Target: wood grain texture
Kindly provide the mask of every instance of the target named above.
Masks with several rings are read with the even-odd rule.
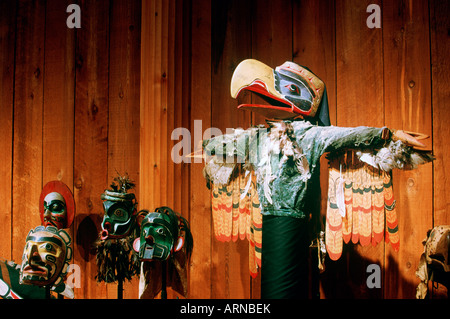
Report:
[[[422,13],[427,11],[428,5],[422,1],[414,1],[406,3],[392,2],[383,4],[384,65],[384,76],[385,124],[392,129],[399,129],[420,132],[431,136],[432,127],[431,90],[429,44],[429,17]],[[422,248],[422,240],[432,225],[433,204],[432,183],[432,164],[428,164],[412,171],[393,170],[393,186],[399,223],[400,245],[400,250],[395,253],[390,244],[386,246],[385,298],[415,298],[415,292],[410,285],[417,285],[420,281],[415,275],[419,260],[418,253]],[[431,145],[432,141],[426,141]]]
[[[383,101],[383,76],[382,33],[381,29],[369,29],[366,24],[367,14],[366,9],[369,4],[381,4],[377,1],[338,0],[336,4],[336,95],[337,106],[336,121],[338,126],[355,126],[362,125],[379,127],[383,125],[384,116]]]
[[[0,232],[2,235],[2,242],[0,246],[0,256],[6,259],[12,259],[12,203],[13,149],[13,125],[14,103],[14,90],[15,50],[16,26],[15,24],[17,4],[14,2],[4,1],[0,3],[0,56],[2,57],[0,65],[0,137],[0,148],[2,151],[0,154],[0,176],[2,176],[4,182],[0,184],[0,200],[2,204],[0,211]]]
[[[76,80],[75,103],[75,131],[74,154],[74,194],[77,210],[74,223],[76,229],[73,240],[76,246],[74,254],[74,260],[81,268],[81,288],[75,288],[76,298],[106,298],[106,284],[97,284],[94,278],[97,270],[93,245],[98,235],[103,214],[103,208],[100,196],[109,185],[111,181],[108,175],[107,157],[108,143],[108,115],[109,105],[108,101],[109,37],[109,3],[105,1],[92,2],[83,0],[80,5],[83,13],[83,27],[77,32],[76,45]]]
[[[211,127],[211,22],[211,4],[204,5],[192,0],[192,19],[193,23],[191,27],[191,43],[192,61],[190,65],[191,76],[189,77],[190,89],[191,122],[189,124],[192,139],[190,144],[193,150],[199,149],[203,133],[207,128]],[[189,195],[190,203],[190,218],[191,228],[194,238],[194,248],[190,268],[190,298],[211,298],[214,287],[212,275],[212,266],[211,253],[213,237],[211,211],[210,192],[207,188],[202,172],[203,168],[203,163],[199,161],[189,164],[191,189]],[[194,123],[201,123],[202,129],[195,130]]]
[[[15,82],[14,92],[15,96],[14,105],[13,181],[13,188],[12,197],[13,201],[12,222],[12,259],[20,263],[25,242],[28,232],[40,224],[38,202],[42,184],[42,120],[43,102],[44,54],[45,22],[45,3],[40,1],[19,1],[17,26]]]
[[[74,96],[75,74],[75,31],[66,27],[66,8],[70,3],[66,1],[54,1],[47,1],[46,14],[45,57],[44,95],[43,116],[43,185],[52,180],[59,180],[63,182],[72,190],[73,184],[73,159],[74,125]]]

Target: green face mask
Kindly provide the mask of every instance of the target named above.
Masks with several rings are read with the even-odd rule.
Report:
[[[178,225],[173,225],[173,221],[165,214],[153,212],[148,214],[143,220],[141,224],[141,231],[139,243],[139,258],[144,261],[149,260],[167,260],[171,253],[178,236]]]
[[[102,239],[113,238],[120,238],[124,237],[128,235],[135,221],[135,210],[133,202],[124,202],[104,201],[103,205],[105,213],[101,226],[102,226],[102,232],[101,237]]]

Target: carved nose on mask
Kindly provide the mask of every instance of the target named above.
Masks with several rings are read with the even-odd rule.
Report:
[[[34,261],[39,261],[41,259],[36,245],[33,245],[30,252],[30,259]]]
[[[44,214],[44,219],[50,219],[51,217],[51,211],[47,209],[45,209]]]
[[[154,240],[153,236],[150,235],[145,238],[146,242],[148,245],[152,245],[154,244]]]

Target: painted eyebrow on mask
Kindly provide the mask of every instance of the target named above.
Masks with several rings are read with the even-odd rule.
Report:
[[[27,237],[27,241],[29,240],[37,242],[52,242],[60,246],[63,246],[62,241],[57,238],[53,237],[40,237],[32,236],[32,235]]]

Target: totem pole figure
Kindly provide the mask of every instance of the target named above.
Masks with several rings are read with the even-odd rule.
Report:
[[[268,104],[240,104],[238,108],[258,112],[271,119],[266,127],[262,125],[205,140],[202,145],[206,155],[204,174],[212,193],[212,211],[216,238],[225,241],[248,238],[250,245],[250,272],[254,277],[261,266],[261,298],[308,298],[308,258],[311,239],[317,238],[319,249],[319,267],[323,266],[323,252],[328,251],[333,260],[339,258],[342,248],[344,223],[348,224],[345,216],[359,217],[362,212],[345,214],[344,178],[342,173],[335,176],[333,169],[335,164],[352,162],[344,161],[348,150],[352,150],[355,158],[384,172],[380,174],[385,180],[386,195],[382,193],[386,202],[391,204],[391,210],[395,205],[392,199],[389,171],[394,168],[411,169],[434,159],[429,151],[417,149],[425,146],[412,135],[401,131],[392,131],[387,128],[357,127],[346,128],[330,126],[325,84],[309,70],[292,62],[286,62],[274,70],[256,59],[243,60],[236,68],[231,81],[231,96],[236,99],[242,91],[249,91],[263,98]],[[333,187],[329,194],[329,202],[335,201],[327,213],[326,230],[320,234],[307,220],[320,221],[320,156],[329,152],[330,162],[330,183]],[[354,240],[366,244],[373,231],[371,225],[365,225],[363,237],[355,224],[353,231]],[[346,169],[347,183],[360,184],[362,178],[356,178],[364,166],[352,174]],[[391,229],[396,229],[396,215],[385,213]],[[397,244],[394,231],[390,242]],[[373,184],[379,183],[380,177],[372,179]],[[384,219],[378,218],[384,227]],[[354,200],[362,200],[357,195]]]
[[[168,207],[159,207],[153,213],[146,210],[141,210],[138,215],[138,220],[141,230],[140,237],[136,239],[133,245],[134,250],[139,253],[139,258],[141,262],[141,271],[139,288],[140,298],[155,298],[160,291],[161,293],[161,299],[167,299],[167,287],[170,286],[175,291],[186,297],[187,295],[187,266],[193,247],[193,240],[188,221]]]
[[[111,185],[111,189],[106,189],[100,198],[103,200],[104,216],[101,225],[102,229],[96,244],[96,260],[98,271],[96,276],[97,282],[113,283],[118,282],[118,299],[123,299],[123,281],[126,279],[131,280],[131,278],[139,273],[139,261],[137,253],[132,249],[132,245],[135,238],[139,237],[139,226],[136,222],[137,210],[136,211],[137,204],[134,193],[128,193],[129,190],[134,188],[135,184],[126,175],[116,177]]]

